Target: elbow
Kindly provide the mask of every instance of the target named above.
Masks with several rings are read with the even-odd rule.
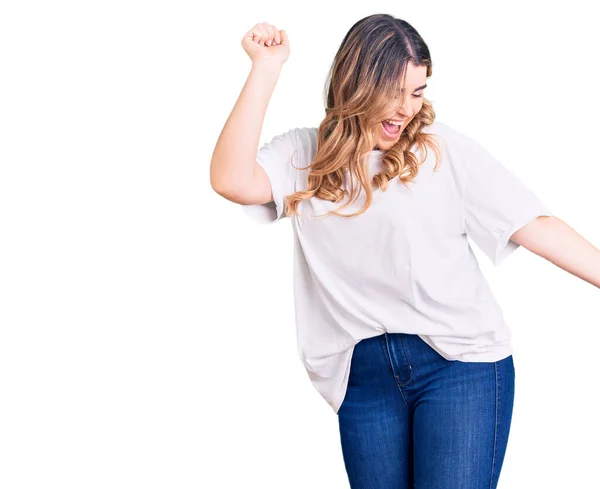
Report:
[[[222,171],[219,171],[219,165],[212,159],[210,166],[210,174],[209,178],[211,187],[213,191],[222,196],[224,196],[227,191],[225,184],[227,180],[224,176]]]
[[[224,171],[214,160],[211,162],[210,175],[210,181],[211,187],[215,192],[228,200],[239,203],[242,203],[249,198],[248,195],[255,193],[252,183],[255,180],[253,174],[248,176],[239,169],[233,170],[234,166],[229,164],[231,171]],[[246,166],[250,169],[246,171],[251,173],[254,169],[251,164]]]
[[[213,191],[220,195],[223,195],[223,187],[220,181],[218,180],[213,178],[211,173],[210,182],[210,184]]]
[[[212,190],[219,195],[224,198],[231,201],[236,201],[236,195],[238,192],[233,188],[231,184],[226,184],[226,179],[220,178],[215,178],[211,172],[210,182]]]

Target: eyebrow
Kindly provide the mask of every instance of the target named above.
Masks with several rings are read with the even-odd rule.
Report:
[[[427,87],[427,84],[425,84],[415,89],[414,91],[417,91],[423,89]],[[401,90],[404,91],[403,87]]]

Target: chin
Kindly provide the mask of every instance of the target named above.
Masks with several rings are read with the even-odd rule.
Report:
[[[389,149],[395,145],[399,140],[399,137],[397,140],[393,141],[387,141],[380,143],[377,144],[375,149],[377,149],[385,151]]]

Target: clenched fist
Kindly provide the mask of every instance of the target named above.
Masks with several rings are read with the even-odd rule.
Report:
[[[253,63],[265,61],[283,64],[288,59],[290,51],[290,47],[287,33],[283,30],[279,30],[274,26],[265,22],[263,22],[256,25],[245,34],[241,42],[242,46],[251,59]]]

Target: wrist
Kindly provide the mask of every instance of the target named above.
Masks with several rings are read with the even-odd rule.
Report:
[[[277,60],[252,60],[252,66],[251,71],[267,72],[266,73],[278,74],[281,72],[283,64]]]

